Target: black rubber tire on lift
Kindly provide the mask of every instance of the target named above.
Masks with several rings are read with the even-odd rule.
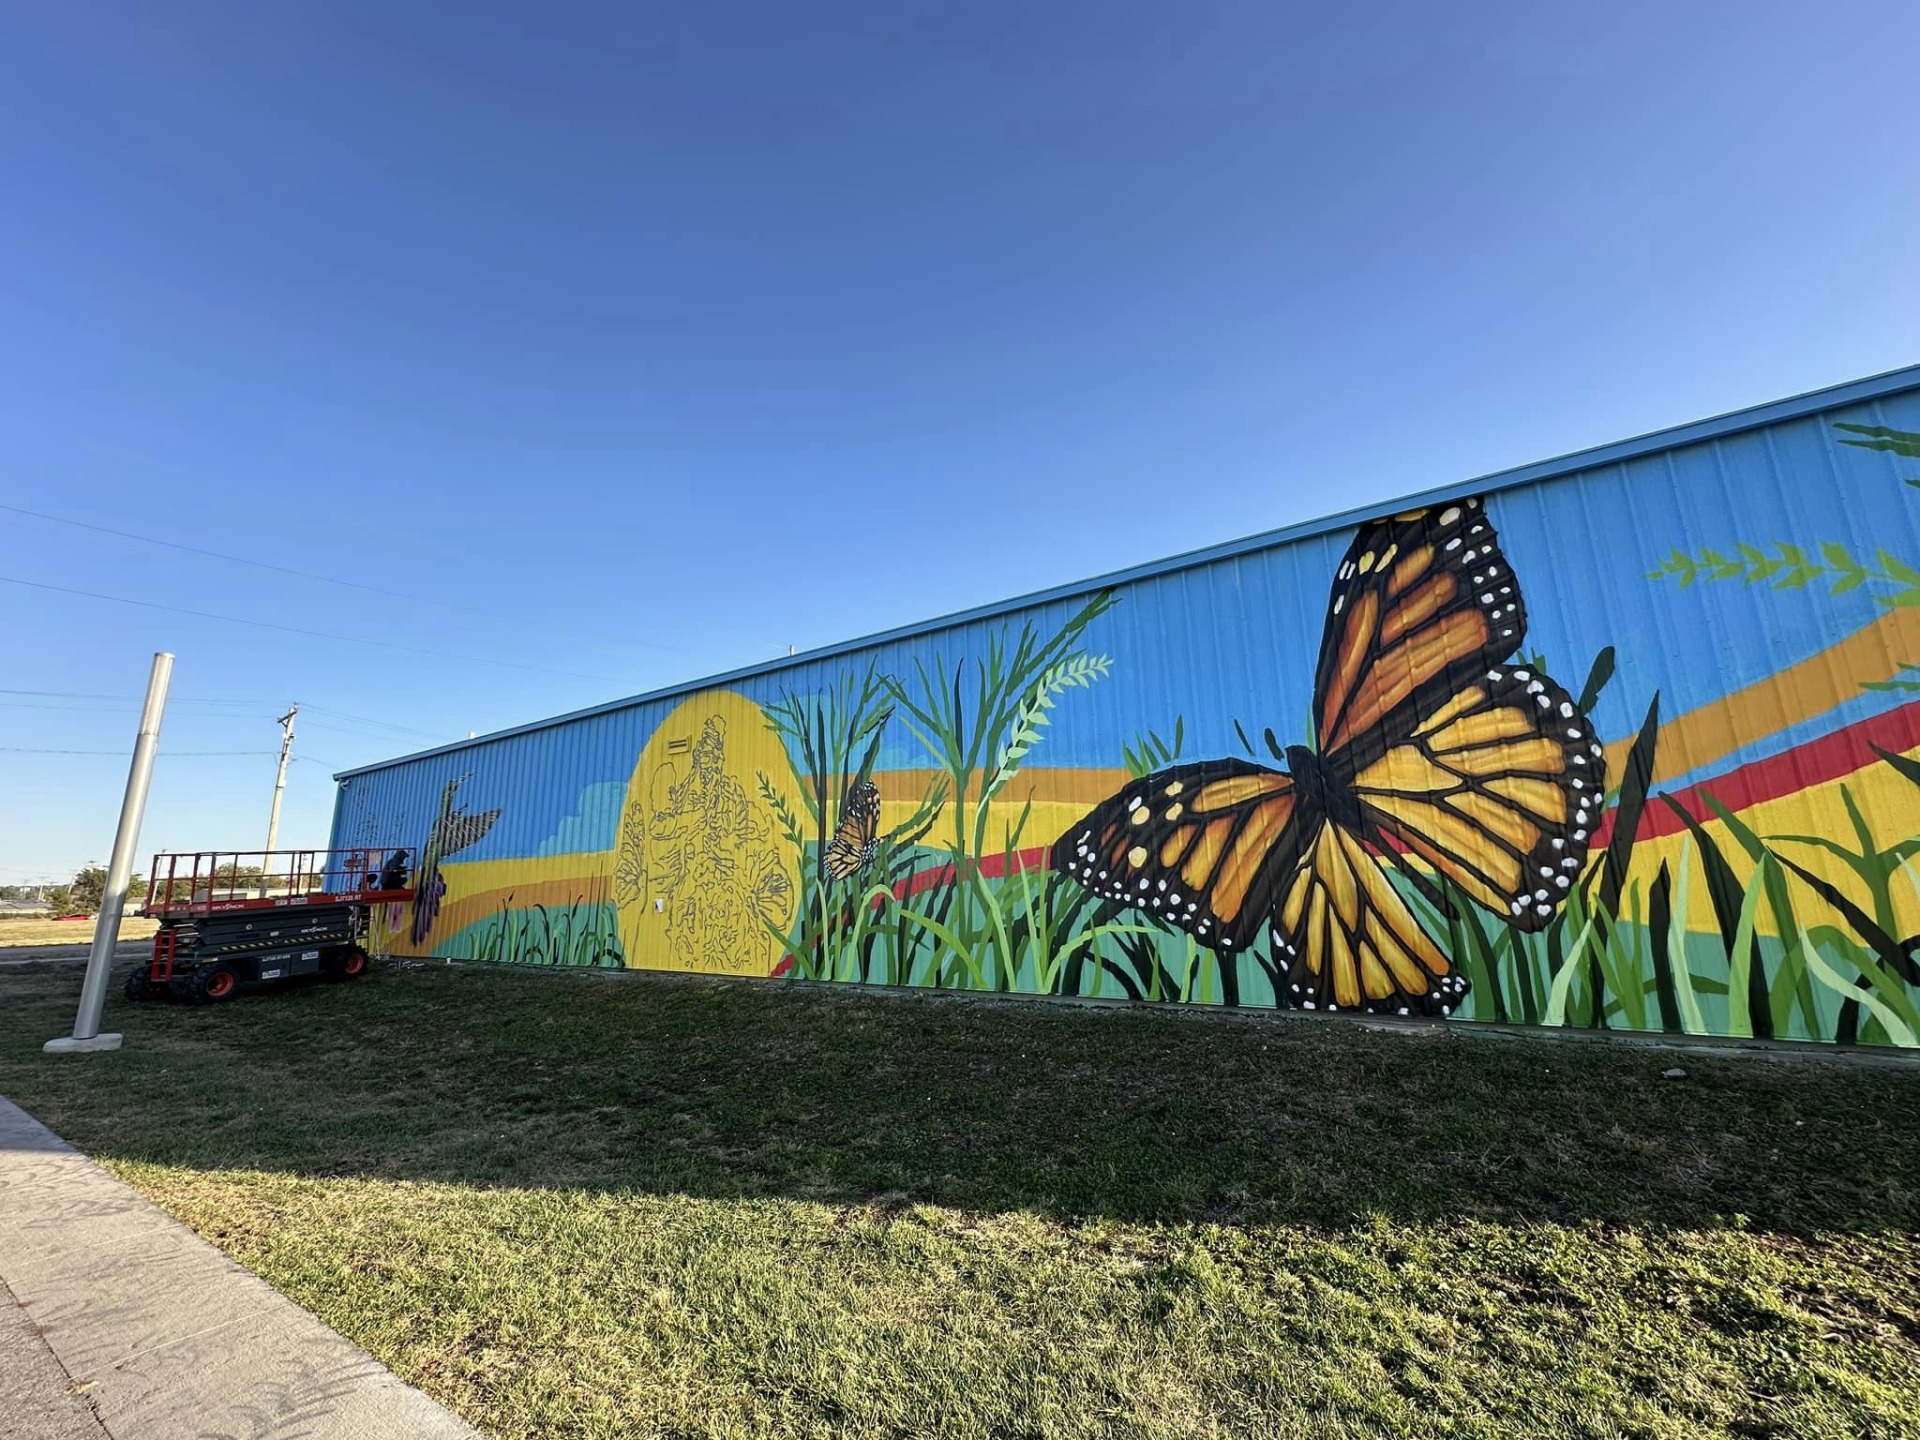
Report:
[[[174,981],[175,992],[188,1003],[198,1005],[223,1002],[232,998],[238,987],[238,976],[226,964],[200,967],[181,980]]]
[[[364,975],[369,967],[370,958],[365,950],[357,944],[334,951],[327,955],[322,964],[321,974],[330,983],[341,983]]]
[[[144,963],[128,974],[124,986],[124,995],[130,1001],[142,1001],[154,998],[165,991],[163,986],[160,992],[152,985],[148,965]]]

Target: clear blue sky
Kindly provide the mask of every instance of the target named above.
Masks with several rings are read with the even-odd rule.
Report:
[[[107,853],[124,773],[124,754],[135,722],[134,696],[155,648],[180,654],[144,848],[260,845],[283,706],[304,705],[282,840],[323,844],[336,769],[1298,520],[1920,359],[1920,194],[1913,143],[1920,8],[1905,2],[1311,7],[1273,4],[221,4],[19,0],[0,15],[0,502],[373,586],[410,600],[250,568],[0,511],[0,576],[445,652],[377,649],[0,583],[0,882],[54,876]]]

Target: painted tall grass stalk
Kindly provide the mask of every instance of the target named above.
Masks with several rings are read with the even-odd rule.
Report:
[[[1011,638],[1003,631],[990,636],[985,657],[947,669],[937,655],[929,663],[916,658],[911,682],[890,676],[884,682],[906,728],[944,777],[954,800],[943,825],[942,883],[914,901],[895,900],[896,915],[938,940],[955,964],[935,968],[934,983],[994,990],[1055,989],[1073,955],[1094,942],[1073,932],[1100,907],[1068,899],[1066,912],[1034,909],[1034,901],[1051,904],[1052,880],[1037,895],[1021,853],[1032,811],[1031,799],[993,835],[995,802],[1005,806],[1013,778],[1044,736],[1056,704],[1068,691],[1090,687],[1111,672],[1111,659],[1081,646],[1088,626],[1116,603],[1112,592],[1096,594],[1045,640],[1030,622]],[[990,857],[1001,879],[987,874]]]
[[[496,913],[471,928],[462,939],[470,959],[501,964],[582,968],[621,968],[625,965],[615,906],[603,900],[590,900],[583,892],[570,906],[551,908],[541,904],[515,909],[512,895],[507,896]]]
[[[770,727],[782,740],[791,764],[789,778],[757,774],[759,791],[773,811],[784,839],[797,853],[802,893],[792,934],[775,934],[792,958],[792,975],[808,979],[914,983],[918,957],[904,935],[895,932],[891,947],[880,946],[886,930],[876,923],[875,908],[910,883],[918,862],[916,846],[946,809],[949,791],[944,780],[931,781],[908,819],[879,835],[873,863],[862,873],[838,882],[826,871],[824,857],[849,792],[858,784],[870,781],[892,707],[885,704],[888,686],[871,664],[863,676],[843,675],[832,688],[816,696],[789,691],[766,710]]]
[[[985,657],[947,669],[938,656],[916,660],[908,680],[869,671],[818,695],[786,694],[766,711],[790,758],[791,777],[758,776],[760,790],[799,859],[805,900],[791,935],[782,936],[795,977],[981,990],[1078,993],[1091,965],[1098,984],[1100,944],[1131,932],[1151,939],[1148,927],[1115,923],[1115,908],[1056,878],[1023,849],[1032,813],[1030,798],[1007,820],[1019,771],[1045,737],[1058,703],[1073,690],[1089,688],[1109,673],[1112,661],[1083,647],[1086,628],[1114,603],[1104,592],[1086,603],[1049,637],[1030,625],[989,637]],[[822,861],[850,792],[871,778],[888,723],[896,720],[932,762],[933,776],[909,816],[879,836],[872,863],[858,875],[836,882]]]

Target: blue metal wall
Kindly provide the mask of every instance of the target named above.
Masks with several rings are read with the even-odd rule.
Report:
[[[1920,563],[1919,461],[1894,448],[1863,448],[1852,425],[1920,433],[1920,367],[1418,496],[1405,507],[1483,495],[1515,575],[1523,581],[1532,624],[1524,646],[1575,693],[1595,656],[1611,646],[1618,668],[1590,717],[1600,737],[1618,750],[1658,695],[1662,718],[1694,716],[1692,735],[1711,730],[1715,706],[1740,706],[1739,743],[1697,767],[1657,777],[1672,792],[1791,755],[1864,721],[1887,722],[1915,698],[1897,684],[1903,657],[1883,652],[1871,673],[1836,677],[1830,695],[1806,695],[1807,665],[1884,622],[1898,581],[1847,584],[1839,569],[1806,578],[1657,574],[1672,553],[1740,560],[1742,544],[1770,560],[1783,544],[1825,565],[1834,546],[1854,563]],[[1349,514],[531,726],[342,774],[332,844],[422,844],[454,779],[461,807],[500,814],[483,839],[459,855],[462,864],[610,850],[637,758],[660,722],[686,697],[724,688],[766,706],[785,692],[823,692],[852,670],[909,674],[916,662],[941,670],[985,654],[991,637],[1026,624],[1050,635],[1094,592],[1111,586],[1119,602],[1087,631],[1087,647],[1113,659],[1110,678],[1064,697],[1028,769],[1123,772],[1122,746],[1182,722],[1187,757],[1243,755],[1242,737],[1272,728],[1282,744],[1304,741],[1332,573],[1362,516]],[[924,771],[931,763],[906,726],[886,727],[877,770]],[[1778,723],[1758,734],[1750,717],[1770,680],[1796,668],[1798,692],[1780,697]]]

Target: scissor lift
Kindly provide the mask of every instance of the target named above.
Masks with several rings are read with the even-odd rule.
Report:
[[[155,855],[149,872],[150,886],[142,913],[159,921],[149,961],[128,977],[125,994],[133,1000],[170,997],[198,1005],[231,999],[241,983],[315,974],[342,981],[365,974],[370,959],[364,945],[370,913],[375,906],[411,901],[414,853],[402,847],[318,851],[186,852]]]

